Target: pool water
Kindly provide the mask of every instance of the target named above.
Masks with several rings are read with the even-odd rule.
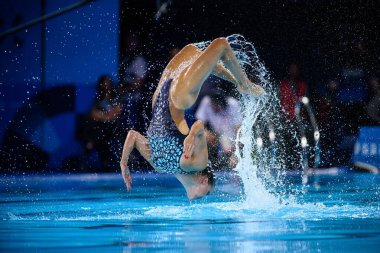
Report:
[[[0,211],[0,252],[18,252],[22,251],[39,252],[112,252],[161,251],[180,252],[184,251],[205,252],[380,252],[380,176],[376,175],[342,172],[335,175],[322,175],[314,176],[300,194],[295,197],[296,201],[269,206],[241,201],[241,183],[234,175],[222,174],[223,180],[218,180],[215,192],[201,200],[189,202],[182,187],[173,177],[154,174],[133,174],[133,190],[129,193],[125,190],[121,177],[116,174],[55,175],[47,176],[4,177],[0,179],[1,198]],[[302,188],[300,175],[286,175],[288,191]]]

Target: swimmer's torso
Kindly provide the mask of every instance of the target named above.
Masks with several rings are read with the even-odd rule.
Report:
[[[181,158],[183,150],[183,142],[190,130],[184,116],[184,110],[176,107],[173,101],[174,97],[173,92],[177,86],[179,78],[181,74],[186,74],[187,69],[191,66],[201,53],[201,51],[193,45],[188,45],[181,50],[167,65],[162,75],[152,100],[153,113],[151,122],[147,133],[150,147],[151,160],[156,170],[162,172],[174,174],[179,173],[187,173],[180,168],[180,163],[184,162]],[[207,146],[205,145],[206,149],[206,153],[205,164],[207,161]],[[160,113],[164,113],[164,117],[160,117]]]
[[[172,79],[169,79],[164,82],[158,95],[156,102],[153,107],[152,118],[147,133],[150,150],[150,159],[157,171],[172,174],[187,174],[188,172],[183,171],[180,167],[180,160],[183,150],[183,142],[186,136],[180,132],[172,118],[169,106],[169,93],[172,81]]]

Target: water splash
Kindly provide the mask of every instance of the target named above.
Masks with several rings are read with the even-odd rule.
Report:
[[[280,116],[281,107],[279,101],[276,88],[272,81],[269,73],[260,59],[253,44],[245,39],[242,35],[234,34],[226,37],[238,60],[241,66],[245,71],[250,79],[263,87],[266,91],[266,95],[259,98],[246,95],[242,95],[240,99],[243,117],[243,121],[237,137],[236,146],[236,154],[239,160],[236,170],[241,178],[244,186],[243,203],[246,207],[265,208],[272,208],[277,205],[293,203],[295,199],[292,194],[285,194],[284,170],[286,157],[283,151],[285,143],[280,138],[275,139],[275,133],[282,133],[287,132],[296,139],[296,136],[292,127],[288,126],[284,126]],[[193,44],[202,50],[208,46],[211,41],[207,41]],[[299,142],[296,140],[297,146]]]

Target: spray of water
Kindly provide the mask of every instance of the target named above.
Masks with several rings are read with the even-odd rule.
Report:
[[[237,57],[240,64],[251,80],[262,86],[266,90],[266,95],[258,98],[246,95],[242,95],[240,99],[243,117],[243,121],[237,137],[236,146],[236,155],[239,160],[236,170],[241,178],[244,186],[244,192],[242,202],[246,207],[265,208],[295,201],[292,195],[286,194],[282,190],[285,183],[284,179],[285,155],[282,151],[285,144],[281,138],[276,138],[276,133],[279,135],[285,131],[292,131],[290,127],[283,127],[285,126],[281,119],[280,114],[281,109],[275,85],[271,78],[269,73],[260,59],[253,44],[245,39],[242,35],[234,34],[226,37]],[[194,44],[203,51],[211,42],[207,41]]]

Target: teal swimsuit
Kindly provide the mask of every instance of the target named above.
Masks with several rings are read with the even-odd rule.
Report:
[[[152,118],[147,133],[150,149],[150,154],[151,160],[155,167],[161,172],[172,174],[190,174],[190,172],[183,171],[180,167],[180,158],[183,152],[183,142],[187,135],[183,135],[177,128],[171,116],[169,106],[169,93],[172,81],[172,79],[169,79],[164,82],[153,109]]]

